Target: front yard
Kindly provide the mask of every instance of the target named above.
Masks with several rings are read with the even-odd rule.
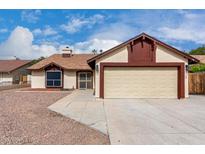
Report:
[[[1,91],[0,94],[0,144],[109,144],[109,140],[107,136],[101,133],[86,126],[75,121],[55,113],[48,110],[47,107],[52,104],[59,99],[69,94],[71,92],[65,92],[60,91],[56,92],[33,92],[19,91],[15,90]]]

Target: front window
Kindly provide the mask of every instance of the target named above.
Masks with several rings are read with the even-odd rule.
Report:
[[[46,81],[47,87],[61,87],[62,83],[62,72],[58,70],[56,71],[57,70],[53,71],[47,71],[46,74]]]

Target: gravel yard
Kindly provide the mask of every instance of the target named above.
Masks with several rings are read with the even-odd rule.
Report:
[[[107,136],[101,133],[86,126],[75,121],[48,110],[47,107],[52,104],[59,99],[71,93],[67,91],[49,92],[32,92],[20,91],[14,90],[0,91],[0,144],[109,144],[109,140]]]

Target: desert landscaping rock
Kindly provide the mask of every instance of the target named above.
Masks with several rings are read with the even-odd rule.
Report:
[[[109,144],[109,138],[105,135],[82,124],[68,118],[60,115],[54,112],[48,110],[47,107],[63,97],[69,94],[71,92],[28,92],[13,90],[6,91],[1,91],[0,94],[0,144]]]

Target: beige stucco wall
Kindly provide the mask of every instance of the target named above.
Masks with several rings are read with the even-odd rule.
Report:
[[[44,70],[42,71],[32,71],[31,82],[31,88],[45,88],[45,71]]]
[[[186,63],[189,61],[185,58],[184,58],[181,56],[171,51],[170,51],[167,49],[163,47],[158,45],[156,51],[156,62],[182,62]]]
[[[31,87],[34,88],[45,88],[45,71],[32,71],[31,80]],[[64,78],[63,84],[63,88],[66,89],[74,89],[72,88],[76,89],[76,71],[68,70],[64,70],[64,74],[63,78]]]
[[[76,71],[66,71],[65,69],[64,74],[64,88],[67,89],[74,89],[72,88],[76,89]]]
[[[182,62],[186,64],[184,65],[188,65],[188,60],[185,58],[179,55],[174,53],[163,47],[158,45],[156,51],[156,62]],[[102,62],[128,62],[128,54],[127,47],[122,47],[124,48],[119,49],[112,53],[104,57],[97,60],[96,63],[98,65]],[[99,66],[99,71],[95,71],[95,96],[98,97],[99,97],[99,76],[100,68]],[[185,71],[185,97],[188,97],[188,73],[189,72]]]
[[[188,65],[188,60],[185,58],[163,47],[158,45],[156,51],[156,62],[182,62],[186,64],[184,65]],[[185,97],[188,97],[189,96],[188,91],[188,71],[185,70]]]
[[[101,58],[96,61],[96,65],[101,66],[99,64],[103,62],[128,62],[128,54],[127,47],[123,47],[119,49],[114,52],[112,52],[112,53],[105,56]],[[98,97],[99,97],[99,78],[100,66],[97,72],[96,70],[95,73],[95,96]]]

